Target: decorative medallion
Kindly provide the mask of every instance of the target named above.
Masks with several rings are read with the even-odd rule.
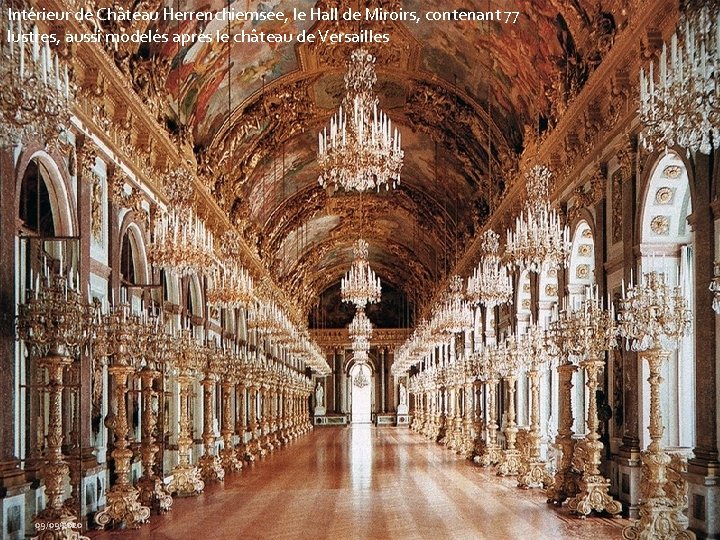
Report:
[[[548,284],[545,288],[545,292],[546,296],[551,297],[556,297],[557,295],[558,290],[557,286],[552,284]]]
[[[581,264],[577,266],[576,271],[576,277],[579,279],[585,279],[589,278],[590,274],[590,266],[587,264]]]
[[[593,245],[591,244],[579,244],[578,247],[578,255],[583,257],[587,257],[592,256],[593,250]]]
[[[527,283],[527,282],[523,284],[523,292],[530,293],[531,291],[530,287],[530,283]]]
[[[667,187],[662,187],[657,190],[655,196],[655,200],[656,204],[663,205],[668,205],[672,204],[674,197],[675,190],[671,188]]]
[[[659,215],[653,218],[650,224],[650,228],[654,234],[662,236],[667,236],[669,233],[669,216]]]
[[[547,275],[550,277],[557,277],[557,269],[553,268],[548,270]]]
[[[682,167],[678,165],[668,165],[663,171],[662,175],[667,178],[676,179],[680,177],[682,171]]]
[[[591,239],[593,238],[593,234],[591,229],[589,228],[587,228],[583,230],[582,234],[582,238]]]
[[[524,299],[522,302],[521,307],[524,309],[530,309],[530,299]]]

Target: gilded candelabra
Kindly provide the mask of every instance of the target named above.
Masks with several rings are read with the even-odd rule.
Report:
[[[504,430],[506,446],[502,451],[502,455],[497,468],[497,474],[501,476],[514,476],[519,473],[521,462],[520,453],[515,444],[518,430],[515,418],[515,400],[517,376],[521,362],[521,356],[516,339],[511,336],[496,346],[493,352],[497,357],[496,361],[499,368],[499,373],[506,383],[508,392],[506,423]]]
[[[649,367],[650,401],[650,419],[648,429],[651,441],[646,451],[641,452],[642,467],[641,492],[645,494],[640,503],[640,520],[623,530],[624,539],[695,539],[695,534],[686,530],[687,522],[678,518],[683,509],[678,503],[684,497],[672,496],[667,492],[673,487],[668,485],[668,468],[672,460],[660,443],[664,430],[660,407],[661,366],[669,357],[671,348],[676,346],[679,339],[690,331],[691,315],[681,288],[668,286],[666,273],[654,272],[644,273],[640,284],[631,284],[627,290],[623,290],[619,329],[629,348],[639,353],[640,360],[646,359]]]
[[[522,362],[528,369],[528,377],[530,385],[531,401],[531,423],[527,438],[528,442],[527,453],[523,458],[518,475],[518,486],[523,488],[546,487],[552,483],[552,479],[548,473],[545,460],[541,459],[540,444],[540,370],[548,365],[551,359],[546,332],[536,325],[531,325],[519,341],[519,345]]]
[[[215,410],[213,405],[215,388],[219,372],[221,368],[220,362],[222,355],[215,344],[205,346],[200,349],[203,371],[203,378],[201,382],[203,390],[203,431],[202,436],[204,448],[204,453],[199,460],[199,465],[202,479],[207,483],[212,482],[220,482],[224,480],[225,472],[221,464],[221,460],[216,453],[215,443],[216,439],[214,430],[215,416]]]
[[[158,369],[167,361],[171,346],[169,335],[162,331],[161,325],[162,321],[160,316],[152,316],[143,326],[142,344],[144,357],[143,366],[138,373],[141,383],[141,397],[143,405],[141,422],[142,436],[140,451],[143,470],[143,474],[138,482],[139,497],[141,504],[161,513],[169,511],[172,505],[173,501],[164,483],[156,471],[156,456],[160,449],[157,443],[159,396],[154,384],[161,378],[161,373]]]
[[[64,504],[65,494],[65,478],[70,471],[62,452],[63,434],[63,405],[64,375],[79,355],[79,349],[91,340],[90,325],[92,313],[89,307],[83,302],[80,294],[74,290],[72,276],[63,275],[64,267],[60,261],[60,274],[51,274],[46,267],[43,277],[37,276],[26,302],[19,306],[18,335],[25,343],[32,355],[38,358],[37,365],[47,371],[47,378],[42,377],[44,389],[48,396],[48,423],[44,461],[41,472],[45,485],[46,507],[32,520],[39,537],[45,540],[72,540],[85,539],[80,534],[82,526],[71,507]]]
[[[190,463],[190,449],[193,442],[192,431],[189,414],[189,404],[191,392],[191,386],[197,372],[202,363],[201,352],[199,346],[190,331],[184,331],[177,341],[177,349],[174,354],[171,361],[177,372],[177,377],[179,388],[180,412],[178,442],[178,463],[172,471],[173,477],[167,491],[181,496],[194,496],[200,494],[204,490],[205,484],[200,475],[198,468]]]
[[[242,470],[242,463],[237,457],[235,449],[233,445],[233,437],[234,431],[232,423],[233,412],[231,396],[238,377],[238,371],[240,367],[239,357],[236,352],[226,348],[223,357],[223,370],[221,382],[222,417],[221,430],[221,434],[223,441],[223,447],[220,452],[221,462],[226,473],[236,472]]]
[[[497,362],[498,358],[493,348],[487,347],[475,356],[476,375],[479,380],[484,381],[487,392],[487,401],[488,421],[486,429],[486,441],[476,444],[474,461],[485,467],[496,465],[502,459],[502,451],[497,439],[498,430],[497,417],[497,389],[499,381],[499,375]]]
[[[555,441],[555,446],[561,453],[560,460],[552,484],[547,491],[547,502],[559,505],[568,499],[573,497],[579,492],[579,474],[573,466],[573,458],[575,446],[573,427],[574,419],[572,411],[572,405],[573,375],[578,369],[577,365],[570,361],[570,351],[574,337],[573,330],[574,320],[570,316],[569,310],[565,309],[556,312],[549,326],[549,345],[552,353],[558,357],[558,385],[559,389],[558,402],[559,413],[558,424],[558,430]]]
[[[115,465],[116,481],[107,493],[106,508],[95,514],[95,521],[99,527],[103,528],[110,523],[124,527],[135,528],[149,519],[150,508],[141,504],[138,489],[129,482],[129,475],[133,453],[129,446],[128,435],[129,429],[127,411],[127,399],[129,379],[136,369],[135,363],[140,355],[138,336],[142,336],[142,328],[138,318],[131,314],[130,305],[124,301],[112,308],[104,320],[106,345],[105,349],[111,360],[108,372],[113,378],[116,409],[114,422],[110,426],[114,436],[114,448],[111,454]]]
[[[567,502],[570,510],[586,517],[593,511],[618,515],[622,509],[621,503],[617,501],[608,493],[610,481],[601,474],[599,469],[603,447],[598,430],[599,424],[596,395],[599,374],[605,363],[604,354],[616,345],[616,328],[613,314],[604,309],[595,286],[587,289],[586,297],[579,308],[570,312],[572,337],[568,342],[570,353],[582,359],[579,364],[585,371],[588,391],[587,434],[585,440],[577,444],[574,456],[582,462],[583,475],[579,482],[579,492]]]

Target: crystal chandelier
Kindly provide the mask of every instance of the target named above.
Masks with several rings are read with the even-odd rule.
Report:
[[[363,388],[369,385],[369,381],[366,375],[365,376],[365,371],[363,365],[361,365],[358,370],[357,375],[353,379],[353,384],[359,388]]]
[[[193,274],[200,274],[213,268],[216,260],[213,235],[207,228],[204,221],[198,217],[191,206],[193,191],[193,175],[182,166],[170,171],[163,180],[163,188],[168,199],[168,207],[156,219],[152,243],[149,250],[150,258],[155,265],[183,277]]]
[[[351,55],[345,79],[346,94],[339,109],[331,119],[330,124],[318,136],[318,160],[321,170],[319,182],[323,188],[330,184],[348,191],[355,190],[362,192],[367,190],[394,187],[399,183],[403,157],[400,134],[383,111],[378,109],[378,99],[372,92],[377,79],[374,67],[375,57],[364,49],[357,49]]]
[[[368,244],[364,239],[359,239],[355,244],[353,250],[354,259],[350,269],[341,282],[341,297],[342,301],[352,303],[359,309],[363,308],[369,303],[376,303],[380,301],[381,297],[381,286],[380,279],[376,277],[368,262]]]
[[[225,308],[246,307],[251,304],[254,298],[252,278],[247,270],[237,262],[231,262],[227,264],[216,265],[212,274],[211,284],[208,288],[206,295],[207,303],[212,306]]]
[[[623,282],[622,298],[620,302],[619,331],[621,337],[625,338],[629,349],[635,351],[645,351],[651,349],[672,349],[682,337],[690,331],[691,323],[691,313],[681,287],[670,287],[667,283],[666,273],[654,272],[644,273],[640,284],[630,284],[626,292]]]
[[[698,2],[689,2],[681,18],[678,29],[671,39],[670,51],[664,43],[655,74],[655,60],[651,60],[647,74],[643,67],[640,72],[640,120],[644,128],[640,140],[648,150],[660,149],[677,144],[691,151],[710,155],[711,150],[720,148],[720,40],[720,11],[717,2],[710,1],[698,6]]]
[[[446,294],[444,301],[436,307],[430,323],[431,327],[431,332],[434,336],[439,337],[457,333],[472,329],[474,320],[472,310],[469,304],[463,297],[463,279],[459,276],[455,275],[450,278],[449,289]]]
[[[215,259],[213,235],[206,227],[204,221],[197,216],[191,208],[171,207],[156,220],[152,244],[149,251],[152,262],[157,266],[183,277],[194,273],[199,274],[212,267]]]
[[[357,309],[357,311],[352,321],[349,326],[349,335],[351,340],[362,339],[370,340],[372,336],[373,327],[363,308]]]
[[[526,270],[538,273],[542,271],[567,265],[571,248],[569,237],[569,228],[561,226],[561,219],[557,210],[551,208],[549,200],[549,182],[552,174],[546,167],[535,166],[526,177],[527,199],[523,210],[517,218],[514,231],[507,230],[506,252],[520,272]]]
[[[70,105],[73,99],[67,65],[59,60],[58,55],[52,52],[47,41],[42,46],[37,25],[25,29],[21,20],[16,22],[7,20],[7,9],[3,9],[0,15],[0,30],[5,37],[8,33],[19,35],[33,34],[33,41],[28,44],[22,41],[18,44],[3,39],[0,43],[0,147],[20,143],[26,143],[30,140],[38,140],[50,146],[55,144],[59,135],[70,125]]]
[[[513,289],[512,282],[505,265],[501,263],[498,253],[499,247],[499,235],[492,230],[488,230],[483,233],[482,240],[482,247],[484,254],[474,271],[473,276],[468,278],[467,289],[467,296],[473,304],[482,304],[489,308],[507,303],[511,300]]]

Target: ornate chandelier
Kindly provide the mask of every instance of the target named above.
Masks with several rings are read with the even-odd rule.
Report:
[[[484,254],[474,271],[473,276],[468,278],[467,287],[467,296],[473,304],[482,304],[489,308],[507,303],[511,300],[513,289],[512,282],[505,265],[501,263],[498,253],[499,249],[499,235],[492,230],[488,230],[483,233],[482,240],[482,247]]]
[[[345,79],[346,94],[336,114],[331,118],[330,125],[318,135],[318,160],[321,170],[318,183],[324,188],[330,183],[347,191],[356,190],[361,192],[372,189],[395,187],[399,182],[404,153],[401,148],[401,138],[397,129],[392,127],[391,121],[384,112],[378,109],[378,99],[372,92],[377,79],[374,67],[375,57],[364,49],[357,49],[351,55]]]
[[[154,264],[180,276],[186,276],[194,273],[198,274],[212,267],[215,257],[213,235],[206,227],[204,221],[197,216],[192,209],[171,207],[167,211],[160,215],[155,224],[153,242],[150,248],[150,258]]]
[[[349,335],[352,340],[361,339],[370,340],[372,336],[373,327],[371,322],[365,313],[364,309],[360,307],[357,311],[352,321],[349,326]]]
[[[455,275],[450,278],[449,289],[443,302],[436,308],[430,323],[431,327],[431,333],[437,337],[458,333],[472,329],[474,320],[472,310],[468,302],[463,299],[463,279],[459,276]]]
[[[19,45],[3,40],[0,52],[0,147],[18,143],[25,143],[34,138],[48,145],[56,144],[58,136],[70,125],[70,104],[73,99],[67,65],[61,62],[57,54],[53,53],[47,43],[41,46],[37,25],[24,29],[22,21],[17,21],[17,26],[13,28],[14,22],[7,20],[5,8],[0,23],[0,31],[5,35],[9,33],[19,35],[33,34],[33,42],[26,45],[22,40]]]
[[[230,262],[229,264],[216,266],[213,272],[211,284],[206,293],[207,303],[212,306],[228,308],[242,307],[246,307],[251,304],[254,298],[252,278],[247,270],[237,262]]]
[[[359,388],[363,388],[369,385],[369,381],[365,373],[364,367],[361,365],[356,376],[353,379],[353,384]]]
[[[164,180],[164,189],[169,203],[167,209],[156,219],[152,245],[149,250],[152,262],[156,265],[180,276],[203,273],[213,267],[216,259],[212,234],[190,206],[193,192],[193,175],[183,167],[179,167],[169,172]]]
[[[341,279],[341,297],[342,301],[354,304],[358,309],[362,309],[369,303],[376,303],[380,301],[381,297],[381,286],[380,279],[376,277],[367,260],[368,254],[368,244],[364,239],[359,239],[355,244],[353,250],[354,259],[350,269],[343,279]]]
[[[640,72],[640,120],[644,127],[640,140],[649,151],[677,144],[691,151],[710,155],[711,150],[720,148],[720,74],[717,69],[720,64],[720,11],[716,2],[702,2],[708,5],[698,6],[691,2],[685,9],[676,32],[671,38],[670,51],[664,43],[656,75],[654,61],[651,60],[647,74],[643,67]]]
[[[549,183],[551,174],[547,167],[535,166],[526,177],[527,199],[523,210],[517,218],[514,231],[507,230],[506,252],[520,272],[526,270],[538,273],[544,270],[567,265],[571,248],[569,237],[569,228],[561,226],[561,218],[557,211],[551,208],[549,200]]]

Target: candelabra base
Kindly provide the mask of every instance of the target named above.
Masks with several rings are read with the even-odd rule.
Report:
[[[237,457],[235,449],[230,445],[226,445],[220,452],[221,463],[226,473],[232,473],[240,471],[242,468],[242,463]]]
[[[546,491],[547,497],[547,503],[554,504],[559,506],[568,499],[574,497],[579,491],[579,480],[581,475],[572,469],[567,469],[563,470],[558,470],[555,475]]]
[[[139,500],[139,492],[135,487],[128,485],[114,485],[107,494],[107,499],[106,508],[98,512],[95,516],[95,521],[101,529],[110,523],[114,525],[121,525],[126,528],[136,528],[143,523],[147,522],[150,516],[150,508],[141,504]]]
[[[82,526],[73,512],[64,506],[57,508],[47,508],[38,514],[33,521],[34,529],[39,533],[32,539],[45,540],[89,540],[88,537],[81,535]]]
[[[237,449],[237,458],[242,461],[249,464],[253,464],[255,460],[255,456],[253,454],[249,445],[244,444],[240,444]]]
[[[502,460],[503,452],[500,446],[496,443],[487,443],[481,442],[481,444],[476,443],[475,451],[478,453],[473,459],[473,461],[483,467],[489,467],[497,464]]]
[[[138,482],[139,499],[141,504],[150,508],[158,513],[164,513],[170,510],[174,501],[168,492],[164,483],[155,475],[150,477],[142,477]]]
[[[676,518],[677,514],[675,506],[671,499],[664,497],[652,497],[642,502],[640,509],[640,519],[632,525],[625,528],[622,533],[623,540],[695,540],[696,536],[692,531],[685,530],[683,524],[678,523]]]
[[[621,503],[615,500],[608,492],[610,485],[610,481],[601,475],[592,475],[584,474],[582,478],[579,482],[579,491],[573,498],[568,501],[568,508],[573,512],[585,517],[594,511],[598,513],[606,512],[614,516],[620,514],[622,507]]]
[[[220,482],[224,481],[225,471],[222,466],[219,457],[209,453],[205,453],[199,460],[200,475],[205,483],[216,482]]]
[[[203,492],[205,484],[201,477],[197,467],[189,465],[177,465],[173,470],[173,479],[168,488],[169,492],[180,497],[195,496]]]
[[[538,458],[530,458],[522,463],[518,475],[518,487],[525,489],[536,488],[546,488],[554,482],[547,470],[547,462]]]
[[[497,473],[498,476],[516,476],[520,470],[521,462],[521,455],[518,449],[506,449],[502,451],[501,459],[498,466]]]

